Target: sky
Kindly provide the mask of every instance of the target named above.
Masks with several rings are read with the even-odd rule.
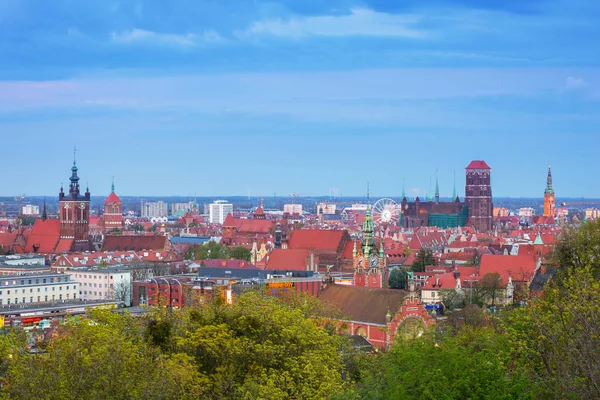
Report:
[[[88,182],[92,195],[109,194],[112,176],[119,195],[167,196],[266,195],[362,195],[369,182],[371,197],[399,196],[404,185],[408,196],[425,195],[438,175],[442,197],[451,195],[455,175],[459,194],[464,195],[464,168],[474,159],[484,159],[492,168],[493,195],[505,197],[542,197],[549,163],[552,167],[557,197],[600,197],[600,166],[595,157],[600,144],[600,4],[595,0],[389,0],[271,0],[124,0],[0,0],[0,131],[2,179],[0,195],[56,195],[62,182],[68,182],[75,146],[81,182]]]

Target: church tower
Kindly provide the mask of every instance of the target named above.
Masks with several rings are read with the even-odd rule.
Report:
[[[83,196],[80,191],[78,172],[75,157],[71,169],[72,173],[70,180],[69,193],[65,195],[62,185],[59,194],[60,240],[73,240],[71,251],[81,252],[90,250],[89,227],[90,193],[88,188]]]
[[[103,219],[105,232],[119,231],[123,231],[123,209],[122,202],[115,192],[114,179],[111,186],[111,192],[109,196],[105,199],[104,206],[104,214]]]
[[[493,214],[493,209],[491,183],[491,169],[485,161],[479,160],[471,162],[466,168],[465,202],[468,208],[468,213],[469,219],[478,232],[484,233],[492,230]]]
[[[544,217],[554,217],[555,203],[555,194],[553,189],[552,182],[551,166],[549,165],[548,169],[547,184],[544,194]]]
[[[353,254],[354,262],[354,285],[357,286],[372,288],[382,288],[387,286],[387,273],[386,269],[387,265],[383,244],[383,239],[380,240],[380,245],[378,250],[374,232],[374,224],[372,219],[370,206],[368,206],[362,229],[363,236],[361,245],[357,247],[356,241],[354,244]]]

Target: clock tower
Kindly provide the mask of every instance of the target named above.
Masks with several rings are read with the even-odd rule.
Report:
[[[72,240],[72,245],[70,250],[78,252],[87,251],[91,249],[89,237],[90,194],[88,188],[83,196],[80,192],[78,170],[75,159],[71,168],[72,174],[70,178],[69,193],[65,195],[62,185],[59,194],[60,240]]]
[[[353,252],[354,285],[357,286],[372,288],[382,288],[387,286],[387,268],[385,254],[382,239],[378,250],[376,240],[373,236],[374,226],[371,214],[370,206],[368,206],[362,229],[363,238],[360,247],[355,241]]]
[[[555,203],[555,194],[553,189],[552,182],[551,166],[549,165],[548,169],[547,184],[544,194],[544,217],[554,217]]]

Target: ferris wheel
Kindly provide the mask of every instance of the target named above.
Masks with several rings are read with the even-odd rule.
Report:
[[[373,205],[372,210],[373,220],[378,223],[391,223],[398,222],[398,216],[400,211],[400,207],[393,199],[387,198],[382,198]]]

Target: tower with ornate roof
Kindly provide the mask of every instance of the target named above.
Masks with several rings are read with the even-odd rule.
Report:
[[[466,168],[465,202],[468,208],[468,218],[476,229],[480,232],[487,232],[492,230],[493,216],[493,209],[491,183],[491,169],[485,161],[481,160],[474,160]]]
[[[379,249],[374,234],[374,225],[371,213],[370,204],[367,208],[365,219],[363,223],[362,231],[363,237],[359,247],[355,241],[353,252],[354,285],[357,286],[372,288],[382,288],[387,286],[387,266],[385,254],[383,246],[383,240],[380,240],[380,244]]]
[[[114,178],[111,185],[111,192],[109,196],[105,199],[104,206],[104,213],[103,217],[104,229],[105,232],[123,231],[123,208],[121,199],[115,194]]]
[[[84,251],[88,251],[91,249],[89,236],[90,196],[89,188],[86,188],[85,194],[80,194],[80,189],[77,164],[74,156],[73,165],[71,169],[71,173],[69,189],[69,193],[65,193],[61,184],[59,197],[60,239],[72,241],[70,250],[79,252]]]
[[[553,189],[552,180],[551,167],[549,164],[548,169],[547,183],[544,195],[544,217],[554,217],[555,205],[555,194]]]

